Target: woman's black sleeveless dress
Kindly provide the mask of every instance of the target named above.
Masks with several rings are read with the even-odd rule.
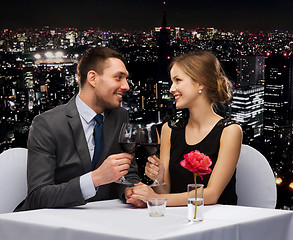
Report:
[[[173,124],[175,123],[169,120],[168,124],[172,129],[171,138],[171,142],[170,159],[169,168],[171,184],[171,188],[170,193],[175,193],[186,192],[188,184],[194,183],[194,177],[193,173],[188,170],[184,168],[180,165],[180,161],[184,159],[184,155],[192,151],[197,150],[206,155],[209,156],[212,161],[211,169],[213,169],[217,160],[220,144],[220,140],[223,129],[228,126],[236,123],[228,119],[222,119],[218,121],[218,122],[205,138],[200,142],[194,145],[189,145],[186,143],[185,132],[186,125],[188,120],[186,119],[180,119],[179,123]],[[237,205],[237,197],[235,187],[236,180],[235,171],[230,181],[227,185],[222,194],[218,200],[217,204],[222,204]],[[197,183],[203,183],[205,188],[206,187],[210,177],[210,173],[206,175],[203,175],[203,181],[198,175],[197,179]]]

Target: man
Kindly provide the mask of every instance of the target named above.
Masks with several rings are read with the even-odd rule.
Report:
[[[132,155],[122,152],[118,142],[118,135],[123,122],[128,122],[128,115],[125,109],[120,107],[123,94],[130,89],[127,80],[128,74],[121,55],[117,52],[108,48],[97,47],[88,50],[82,57],[77,67],[77,72],[80,90],[78,95],[74,97],[66,104],[62,105],[35,117],[30,130],[28,142],[28,197],[16,209],[16,211],[44,208],[72,207],[85,204],[89,201],[93,201],[129,197],[132,193],[131,188],[126,188],[126,185],[113,183],[126,173],[127,180],[135,183],[139,182],[137,168]],[[142,202],[131,202],[135,206],[143,206]],[[101,123],[94,119],[98,113]],[[95,143],[95,136],[101,136],[99,140]],[[96,126],[103,128],[97,131]]]

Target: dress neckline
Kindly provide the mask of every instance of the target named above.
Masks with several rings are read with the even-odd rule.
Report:
[[[184,131],[184,141],[187,146],[191,146],[192,147],[200,144],[213,132],[215,128],[225,120],[224,118],[221,118],[213,127],[204,138],[195,144],[191,144],[191,145],[187,143],[186,138],[186,127],[187,125],[185,126]]]

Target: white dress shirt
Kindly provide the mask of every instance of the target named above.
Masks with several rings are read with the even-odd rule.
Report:
[[[94,118],[96,116],[96,112],[93,110],[87,105],[77,96],[75,101],[76,101],[77,110],[78,110],[83,128],[90,155],[91,159],[92,160],[94,153],[95,143],[93,135],[94,129],[96,122]],[[80,177],[80,185],[82,194],[85,200],[95,196],[97,189],[98,191],[98,186],[96,189],[94,186],[91,175],[91,172],[85,174]],[[104,116],[103,112],[102,115]]]

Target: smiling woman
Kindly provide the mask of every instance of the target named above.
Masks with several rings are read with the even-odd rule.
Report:
[[[177,109],[189,109],[189,117],[180,119],[178,124],[172,124],[172,120],[164,124],[162,129],[161,140],[160,159],[155,156],[149,157],[145,170],[146,175],[154,180],[156,178],[161,182],[165,181],[166,185],[157,187],[153,190],[145,185],[139,184],[135,186],[135,193],[132,197],[145,201],[149,198],[166,198],[168,206],[187,205],[187,185],[194,182],[194,174],[179,165],[185,154],[197,150],[210,158],[212,162],[210,168],[213,170],[211,175],[204,175],[202,180],[200,178],[198,183],[204,184],[205,204],[237,204],[237,199],[235,185],[235,170],[239,155],[242,141],[242,131],[240,127],[231,120],[222,118],[213,111],[213,104],[227,101],[231,98],[232,85],[225,75],[217,58],[211,52],[205,51],[197,51],[180,56],[172,62],[170,72],[172,83],[170,90],[175,99]],[[132,202],[132,199],[128,199],[128,202]]]
[[[223,103],[227,101],[231,98],[232,94],[232,84],[225,75],[220,63],[213,53],[205,51],[200,52],[196,52],[180,56],[171,65],[171,79],[173,83],[170,92],[174,95],[177,100],[180,95],[176,94],[176,90],[181,87],[182,84],[189,84],[193,85],[183,89],[194,91],[190,94],[195,97],[197,91],[200,96],[205,90],[207,92],[206,97],[208,97],[210,103],[213,104],[218,102]],[[188,81],[184,81],[181,85],[179,83],[184,79],[188,79]],[[194,86],[197,89],[193,89]]]

